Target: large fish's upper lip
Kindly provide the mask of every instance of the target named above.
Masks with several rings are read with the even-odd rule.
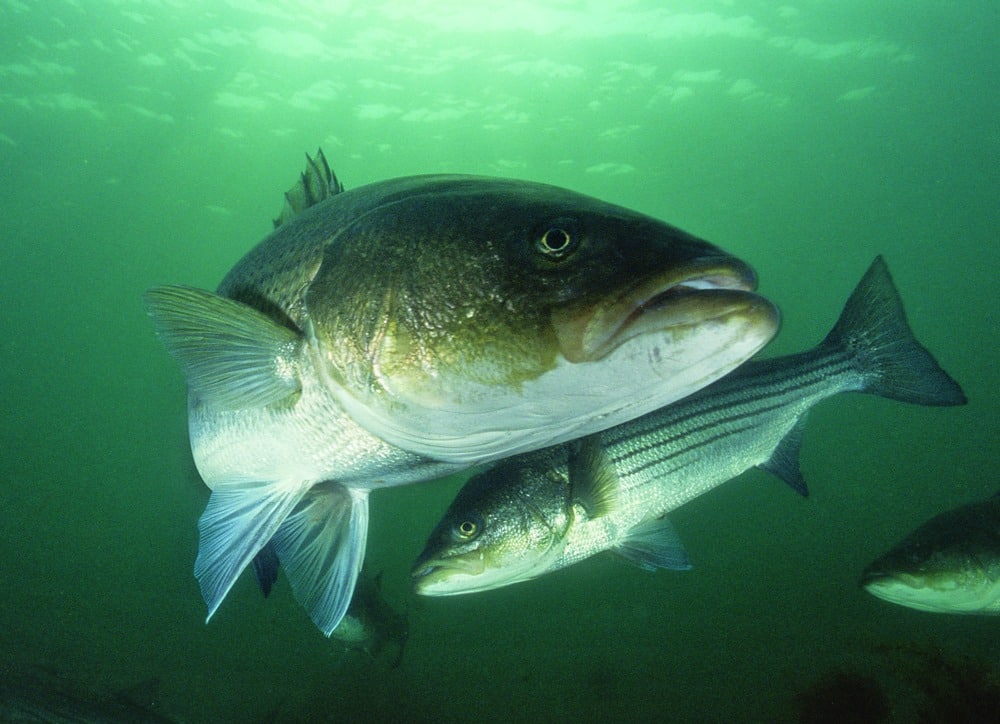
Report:
[[[571,363],[598,360],[632,337],[651,331],[689,326],[741,310],[762,300],[753,291],[756,287],[756,276],[748,265],[733,257],[705,257],[660,274],[645,278],[611,298],[603,298],[556,308],[551,316],[563,356]]]

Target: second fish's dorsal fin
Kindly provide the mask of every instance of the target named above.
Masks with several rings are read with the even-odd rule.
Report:
[[[284,205],[279,215],[273,222],[276,229],[306,209],[333,195],[342,192],[344,188],[330,168],[320,147],[314,158],[306,154],[307,164],[298,181],[284,195]]]

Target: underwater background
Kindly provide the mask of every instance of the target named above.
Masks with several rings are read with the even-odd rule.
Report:
[[[98,700],[151,680],[150,708],[176,721],[549,720],[795,721],[809,719],[809,701],[852,698],[855,712],[876,696],[851,681],[876,681],[891,702],[893,721],[915,721],[931,699],[966,703],[996,695],[1000,665],[1000,618],[932,615],[878,601],[857,586],[861,568],[912,529],[935,514],[997,491],[1000,226],[1000,5],[993,1],[603,2],[318,1],[0,0],[0,376],[4,411],[0,424],[0,676],[31,677],[35,671]],[[288,190],[318,145],[347,188],[395,176],[445,171],[518,177],[561,185],[658,216],[749,260],[783,315],[783,330],[766,355],[802,350],[822,339],[875,254],[885,254],[917,335],[969,395],[966,407],[932,409],[850,394],[822,403],[810,415],[801,461],[812,495],[804,500],[763,472],[751,471],[671,514],[695,567],[690,571],[648,573],[604,555],[542,579],[482,594],[421,600],[410,591],[409,567],[462,480],[457,478],[374,493],[366,570],[381,574],[382,595],[409,619],[409,637],[399,666],[321,636],[281,578],[267,601],[246,572],[209,623],[193,572],[199,517],[209,496],[189,459],[183,376],[153,334],[140,294],[153,284],[180,283],[211,289],[244,253],[268,233]]]

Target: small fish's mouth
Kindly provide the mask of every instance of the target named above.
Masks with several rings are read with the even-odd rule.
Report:
[[[646,333],[674,329],[678,330],[732,314],[768,302],[753,292],[757,284],[756,276],[748,265],[730,257],[706,257],[685,265],[683,269],[675,269],[642,280],[610,299],[606,298],[568,305],[552,310],[552,321],[563,356],[572,364],[599,360],[630,339]]]
[[[458,555],[442,558],[418,559],[410,573],[416,593],[423,595],[447,595],[453,592],[458,594],[468,589],[458,583],[479,576],[485,571],[485,560],[482,550],[475,550]]]

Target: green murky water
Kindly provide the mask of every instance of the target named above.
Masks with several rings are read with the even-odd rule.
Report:
[[[937,616],[890,606],[856,588],[864,564],[926,517],[997,490],[1000,178],[999,9],[993,2],[549,2],[93,2],[0,1],[0,210],[2,446],[0,656],[4,673],[44,670],[97,697],[155,678],[157,712],[181,721],[342,721],[403,716],[424,721],[555,720],[789,721],[796,718],[796,695],[836,667],[877,673],[903,722],[916,706],[906,652],[934,650],[942,663],[965,655],[997,668],[1000,636],[995,619]],[[367,567],[383,573],[384,594],[410,621],[410,642],[397,669],[321,637],[281,581],[266,602],[245,574],[208,626],[193,571],[199,516],[207,498],[191,462],[186,439],[183,379],[154,337],[139,300],[143,289],[162,282],[211,287],[268,229],[307,152],[321,145],[346,186],[414,173],[453,171],[521,177],[562,185],[648,212],[705,237],[750,261],[786,317],[772,354],[799,350],[821,338],[874,255],[886,255],[919,336],[964,387],[971,403],[962,409],[924,409],[861,397],[837,397],[813,411],[802,455],[813,496],[805,501],[756,470],[675,512],[673,518],[696,567],[691,572],[650,574],[602,556],[542,580],[476,596],[418,600],[409,590],[408,567],[458,484],[455,480],[375,493]]]

